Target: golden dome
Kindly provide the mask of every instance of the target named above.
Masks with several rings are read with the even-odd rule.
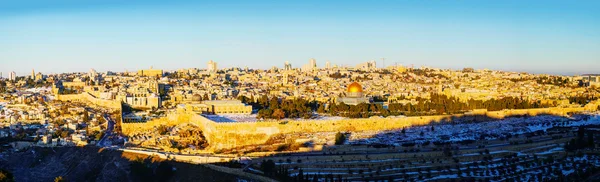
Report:
[[[350,93],[356,93],[363,92],[362,87],[359,83],[355,82],[351,83],[347,88],[347,92]]]

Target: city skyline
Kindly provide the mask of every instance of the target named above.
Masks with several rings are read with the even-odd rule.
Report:
[[[596,74],[596,72],[578,72],[556,73],[540,71],[534,71],[514,69],[514,70],[509,69],[507,70],[484,68],[476,68],[467,66],[457,67],[438,67],[429,65],[409,64],[403,64],[399,62],[394,62],[386,64],[381,60],[370,60],[350,65],[351,64],[339,64],[335,62],[331,62],[330,60],[324,60],[322,63],[315,59],[316,63],[317,69],[330,69],[336,66],[342,68],[352,68],[359,69],[366,64],[375,61],[376,63],[376,68],[382,69],[385,68],[390,68],[390,66],[401,66],[407,68],[412,68],[416,69],[423,68],[428,68],[448,70],[460,70],[466,68],[472,68],[478,70],[484,69],[497,71],[520,72],[534,74],[544,74],[568,76],[573,76],[591,74]],[[32,75],[32,73],[36,74],[40,73],[44,75],[51,75],[65,73],[86,73],[91,71],[91,70],[99,72],[129,72],[133,73],[140,70],[151,69],[163,70],[166,72],[176,72],[182,69],[191,69],[191,68],[208,71],[211,69],[206,64],[212,61],[215,63],[220,63],[214,60],[209,60],[199,64],[198,66],[174,68],[166,68],[156,67],[152,65],[148,66],[141,66],[131,69],[124,68],[115,70],[105,69],[87,68],[89,69],[82,68],[82,70],[73,70],[61,72],[43,71],[33,68],[28,71],[21,72],[13,71],[1,72],[0,78],[10,78],[10,74],[15,73],[15,76],[20,77],[28,77]],[[310,65],[312,58],[303,63],[299,61],[297,64],[287,61],[282,62],[281,65],[275,65],[264,67],[249,67],[244,65],[224,67],[217,66],[216,70],[222,70],[236,68],[240,68],[242,69],[247,68],[257,70],[268,70],[274,67],[284,71],[287,63],[291,64],[291,68],[294,69],[303,70],[303,66]]]
[[[311,58],[315,58],[319,67],[324,67],[327,60],[334,64],[352,66],[371,60],[378,61],[378,68],[383,66],[381,58],[386,58],[385,65],[399,64],[454,69],[469,68],[570,75],[592,73],[600,66],[600,24],[596,21],[600,16],[594,9],[598,3],[591,1],[581,1],[576,4],[556,1],[531,1],[527,3],[512,1],[485,3],[473,1],[455,2],[322,2],[284,3],[259,1],[251,3],[238,2],[204,3],[181,1],[174,3],[133,1],[125,3],[114,1],[92,2],[58,1],[52,2],[34,1],[4,3],[0,8],[0,33],[0,72],[7,74],[13,70],[20,76],[29,74],[32,68],[41,73],[84,72],[92,68],[101,71],[133,71],[150,67],[171,70],[183,68],[205,68],[207,60],[219,62],[219,68],[240,67],[267,69],[273,66],[283,68],[284,61],[289,61],[294,68],[300,68]]]
[[[262,0],[253,1],[131,0],[21,0],[0,3],[0,181],[280,181],[284,182],[345,181],[600,181],[600,46],[600,1],[516,0],[488,1],[474,0],[284,1]]]

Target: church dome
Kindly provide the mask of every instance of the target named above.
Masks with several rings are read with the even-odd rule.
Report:
[[[362,87],[359,83],[355,82],[354,82],[349,85],[348,84],[347,91],[349,93],[359,93],[363,92]]]

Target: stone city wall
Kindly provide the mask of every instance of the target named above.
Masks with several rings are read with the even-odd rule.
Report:
[[[288,120],[264,122],[236,122],[220,123],[214,122],[194,112],[183,109],[180,109],[176,112],[169,113],[167,117],[153,120],[146,123],[122,123],[122,132],[127,135],[149,131],[161,125],[176,125],[184,123],[189,123],[198,126],[203,130],[204,134],[210,145],[210,149],[213,150],[243,146],[264,144],[270,137],[276,134],[284,134],[300,132],[303,133],[336,132],[378,131],[399,129],[407,127],[454,120],[459,118],[468,120],[481,121],[493,119],[500,119],[511,116],[524,115],[528,115],[533,116],[542,114],[563,115],[569,113],[585,111],[587,107],[579,107],[575,108],[552,108],[508,110],[490,112],[482,110],[468,114],[408,117],[388,118],[348,119],[334,120],[308,120],[298,121]]]
[[[71,94],[61,95],[59,94],[55,96],[56,99],[62,101],[69,101],[86,102],[103,107],[104,107],[117,110],[121,110],[121,102],[116,100],[106,100],[97,98],[89,93],[85,92],[84,93],[76,94]]]

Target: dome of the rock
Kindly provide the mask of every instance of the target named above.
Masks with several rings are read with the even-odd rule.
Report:
[[[350,93],[356,93],[363,92],[362,87],[359,83],[355,82],[354,82],[347,87],[347,92]]]

